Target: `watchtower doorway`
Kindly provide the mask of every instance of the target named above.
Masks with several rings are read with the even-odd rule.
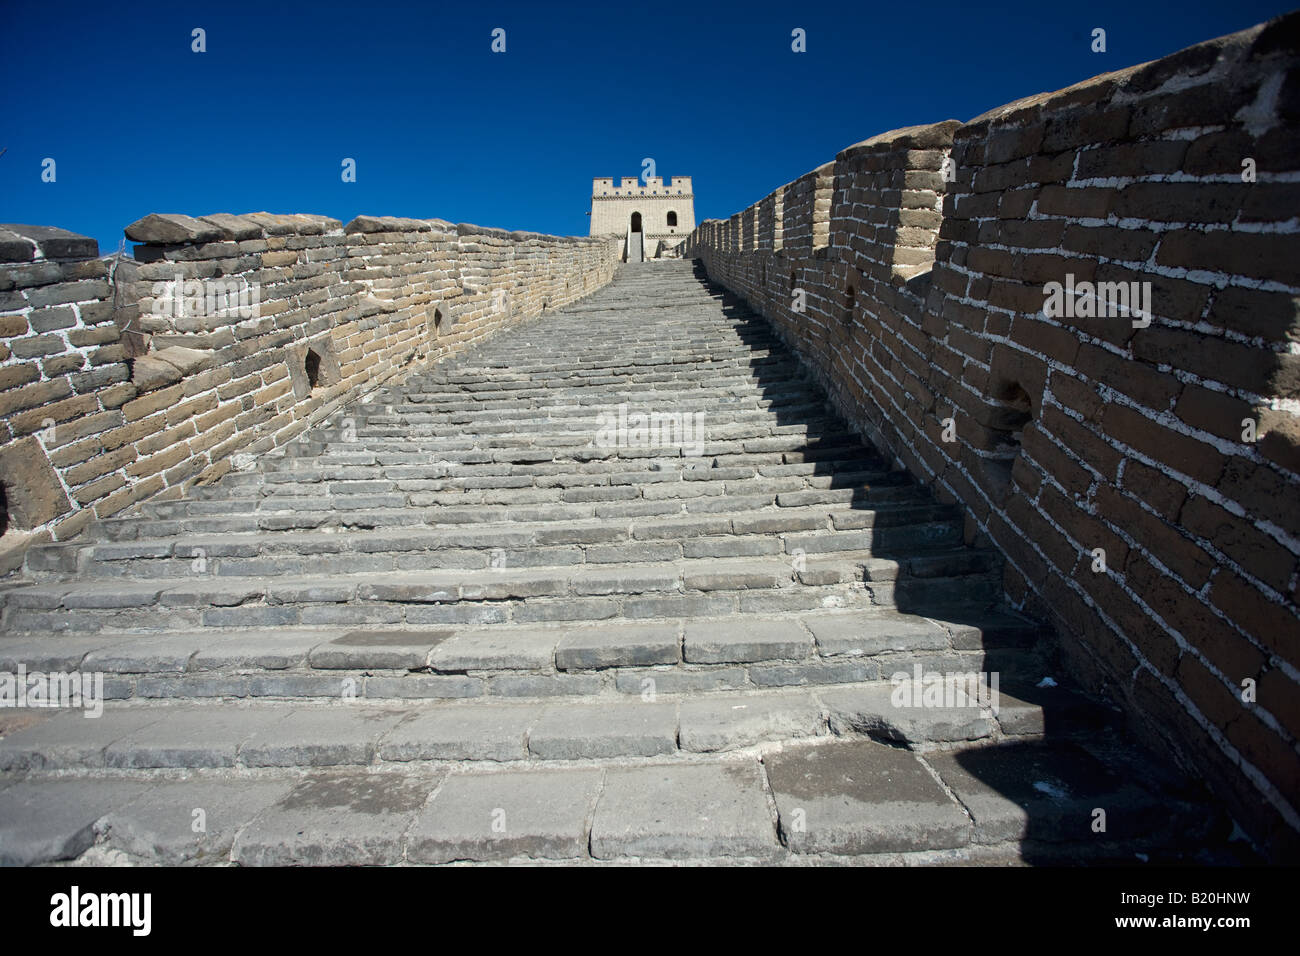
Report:
[[[628,229],[626,242],[625,261],[630,262],[644,262],[644,236],[642,228],[642,215],[638,212],[632,212],[630,219],[630,224]]]

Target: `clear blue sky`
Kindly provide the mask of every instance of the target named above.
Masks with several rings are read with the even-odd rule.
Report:
[[[291,2],[1,2],[0,221],[58,226],[96,237],[105,253],[117,247],[124,226],[149,212],[310,212],[347,220],[359,213],[427,217],[562,234],[585,234],[592,176],[639,176],[643,157],[654,158],[658,174],[694,177],[697,218],[725,217],[857,141],[891,128],[975,115],[1008,101],[1161,56],[1286,12],[1290,4],[1252,0],[1160,4],[1133,0],[1089,2],[805,2],[753,0],[672,4],[529,2]],[[1093,27],[1107,29],[1107,53],[1089,51]],[[191,29],[206,29],[207,53],[191,52]],[[791,30],[807,30],[807,53],[791,52]],[[506,53],[491,53],[491,30],[506,29]],[[357,182],[340,181],[344,157],[357,160]],[[41,182],[41,162],[55,158],[57,182]]]

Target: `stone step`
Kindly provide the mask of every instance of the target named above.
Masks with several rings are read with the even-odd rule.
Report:
[[[951,513],[929,510],[932,499],[911,485],[808,489],[754,495],[692,494],[690,484],[658,491],[652,486],[601,486],[527,490],[507,495],[506,490],[449,493],[421,492],[422,497],[391,507],[359,508],[345,497],[331,510],[317,510],[314,499],[304,499],[299,510],[284,506],[246,514],[187,515],[176,519],[152,518],[146,515],[102,520],[85,536],[86,541],[128,541],[186,535],[292,532],[311,529],[346,529],[350,532],[382,528],[433,529],[501,521],[525,523],[583,522],[589,510],[593,521],[603,522],[602,542],[665,538],[664,528],[673,535],[772,533],[833,527],[841,530],[873,527],[878,515],[904,516],[904,523],[916,522],[920,540],[949,536],[949,530],[927,528],[932,522],[951,526]],[[533,537],[537,544],[554,544],[556,539]],[[569,540],[581,540],[584,532],[575,530]],[[40,549],[39,554],[57,553],[58,548]]]
[[[320,446],[326,451],[391,450],[395,437],[412,450],[433,451],[459,447],[513,447],[522,444],[568,447],[589,445],[601,431],[620,424],[619,412],[609,408],[586,407],[561,417],[541,416],[536,409],[509,417],[499,411],[487,419],[477,411],[428,417],[442,425],[422,424],[406,420],[377,424],[374,416],[359,422],[349,415],[348,424],[315,429],[299,443]],[[705,420],[681,417],[688,435],[693,435],[698,421],[700,441],[717,442],[799,435],[816,436],[824,441],[832,435],[848,439],[850,434],[823,419],[788,425],[761,411],[727,414],[725,420],[709,415],[712,403],[673,400],[671,415],[705,415]],[[626,414],[647,416],[625,422],[628,431],[653,423],[652,414],[668,414],[655,405],[653,412],[641,412],[634,407]],[[678,418],[664,419],[663,428],[677,428]]]
[[[1057,690],[1048,695],[1030,690],[1030,701],[998,688],[997,695],[953,695],[954,704],[922,705],[923,683],[881,682],[860,685],[643,695],[441,700],[364,700],[340,692],[311,701],[154,701],[108,702],[90,723],[81,708],[42,713],[26,727],[0,738],[0,772],[341,766],[446,761],[505,763],[670,756],[731,751],[775,742],[828,736],[873,738],[925,749],[967,742],[1040,739],[1050,713],[1056,737],[1088,733],[1106,725],[1107,713],[1076,694]]]
[[[668,721],[650,703],[629,714],[502,715],[478,720],[473,746],[529,753],[521,760],[417,759],[422,753],[456,752],[456,732],[437,734],[438,718],[340,706],[264,717],[253,707],[212,715],[203,708],[174,712],[171,722],[138,716],[98,752],[113,769],[33,773],[0,791],[0,863],[96,862],[110,853],[127,862],[223,865],[376,865],[552,861],[568,863],[679,861],[738,863],[855,862],[901,864],[1176,861],[1175,847],[1200,843],[1215,821],[1193,790],[1140,785],[1116,767],[1110,752],[1073,741],[1007,740],[996,745],[927,753],[909,752],[859,736],[810,736],[725,754],[671,751],[633,758],[586,757],[562,762],[533,754],[669,748]],[[175,777],[132,767],[188,757],[210,759],[216,766]],[[698,705],[704,719],[684,718],[712,737],[719,725]],[[1097,806],[1108,811],[1103,837],[1091,830]],[[788,732],[812,730],[794,713]],[[205,827],[195,833],[194,808],[204,810]],[[765,720],[747,715],[748,726],[762,728]]]
[[[76,541],[32,549],[27,558],[32,581],[48,581],[74,572],[83,577],[177,578],[383,571],[467,570],[673,562],[686,559],[771,557],[778,554],[808,584],[825,557],[869,573],[851,575],[854,580],[883,580],[903,576],[936,577],[936,561],[944,574],[993,570],[993,553],[960,547],[960,526],[938,505],[878,510],[828,513],[806,508],[745,515],[664,513],[649,521],[621,525],[576,514],[567,520],[533,521],[504,521],[419,529],[333,531],[326,529],[207,533],[201,520],[165,523],[195,526],[188,534],[180,527],[174,535],[110,541]],[[543,517],[517,508],[516,519]]]
[[[570,521],[581,516],[628,520],[649,515],[696,514],[729,515],[743,510],[778,515],[810,506],[825,508],[827,517],[833,513],[875,514],[884,509],[925,508],[926,497],[913,487],[886,483],[811,481],[795,476],[786,479],[686,480],[664,473],[662,481],[615,479],[599,482],[569,478],[556,481],[519,476],[466,479],[464,485],[435,479],[409,483],[427,486],[383,492],[332,490],[329,485],[297,487],[267,495],[157,504],[145,511],[141,518],[164,525],[182,518],[197,531],[204,525],[214,528],[274,531],[308,528],[372,528],[410,526],[433,527],[446,523],[444,512],[465,506],[495,506],[513,510],[519,520]]]
[[[142,512],[164,504],[197,503],[307,494],[315,496],[324,491],[332,495],[374,494],[401,491],[437,491],[453,486],[468,491],[479,490],[462,484],[466,480],[495,479],[506,486],[527,487],[520,482],[527,479],[533,487],[579,487],[650,484],[668,482],[744,482],[801,480],[803,489],[825,489],[872,485],[898,486],[911,484],[903,473],[883,470],[880,464],[868,460],[821,463],[764,464],[742,459],[736,464],[712,466],[688,459],[631,459],[571,464],[548,462],[525,464],[501,462],[402,466],[394,473],[392,466],[344,465],[303,467],[265,473],[253,472],[227,475],[221,483],[194,488],[184,498],[149,503]]]
[[[327,510],[350,506],[363,508],[422,507],[432,503],[419,497],[434,494],[445,496],[484,491],[517,493],[527,498],[529,491],[552,491],[561,495],[570,489],[615,488],[623,490],[603,496],[611,499],[770,495],[775,506],[777,495],[807,491],[856,491],[857,495],[841,495],[847,501],[886,489],[914,488],[903,473],[878,470],[818,471],[815,467],[740,465],[713,468],[647,467],[644,459],[637,465],[616,469],[565,467],[537,463],[530,465],[503,463],[415,468],[397,474],[365,466],[348,465],[346,472],[323,473],[318,458],[315,467],[251,483],[228,483],[199,497],[146,503],[140,512],[153,517],[230,514],[242,511]]]
[[[0,671],[102,673],[106,699],[189,697],[335,697],[347,691],[366,698],[448,698],[490,696],[672,693],[872,682],[921,671],[954,674],[999,672],[1003,680],[1036,683],[1046,676],[1040,655],[1044,636],[1039,626],[1007,612],[967,607],[932,617],[886,610],[842,611],[587,623],[405,628],[293,627],[177,630],[153,633],[78,632],[0,637]]]
[[[3,592],[5,629],[13,632],[94,630],[129,627],[153,631],[179,627],[248,627],[338,624],[524,623],[547,620],[568,621],[697,613],[673,608],[709,608],[705,613],[755,613],[845,607],[933,608],[954,605],[993,605],[998,599],[1001,575],[992,555],[981,563],[966,557],[928,556],[914,569],[911,561],[874,564],[871,558],[845,554],[798,562],[783,558],[713,558],[591,566],[548,566],[520,569],[385,571],[347,574],[322,568],[317,576],[287,573],[277,576],[242,577],[196,574],[186,578],[106,578],[35,583]],[[287,558],[290,571],[301,563]]]

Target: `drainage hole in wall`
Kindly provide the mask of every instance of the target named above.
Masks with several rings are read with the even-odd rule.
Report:
[[[305,359],[305,371],[310,388],[314,390],[318,386],[320,374],[321,359],[318,353],[314,350],[308,349]]]

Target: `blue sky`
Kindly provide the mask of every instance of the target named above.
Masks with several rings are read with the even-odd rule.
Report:
[[[563,234],[586,234],[591,177],[639,175],[643,158],[654,158],[658,174],[693,176],[697,218],[725,217],[854,143],[884,130],[949,118],[968,119],[996,105],[1160,56],[1283,13],[1290,5],[1256,0],[1167,4],[1103,0],[1086,4],[938,2],[702,2],[677,5],[473,2],[187,2],[61,3],[0,1],[0,67],[5,92],[0,129],[0,221],[58,226],[96,237],[105,253],[117,248],[124,226],[149,212],[309,212],[347,220],[358,214],[428,217]],[[1092,28],[1107,29],[1107,53],[1090,52]],[[807,53],[791,52],[791,30],[806,30]],[[506,29],[506,53],[491,53],[491,31]],[[207,52],[191,52],[191,30],[205,29]],[[356,159],[357,182],[341,181],[343,158]],[[56,160],[56,182],[41,182],[42,160]]]

